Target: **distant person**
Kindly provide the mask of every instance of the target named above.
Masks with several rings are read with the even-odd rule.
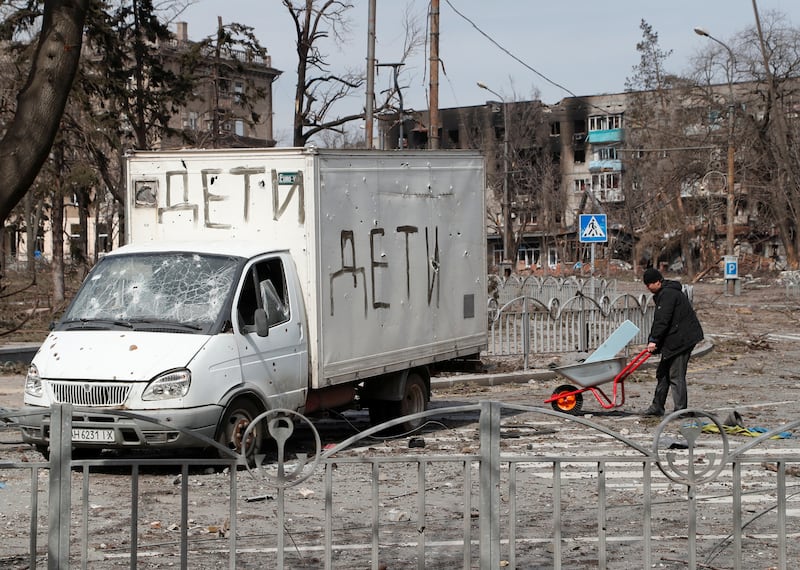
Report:
[[[504,279],[507,280],[511,277],[512,273],[511,269],[510,267],[506,267],[504,270]]]
[[[657,382],[652,403],[643,414],[647,416],[664,416],[668,392],[671,390],[675,410],[687,409],[688,403],[686,374],[690,357],[694,346],[704,338],[702,327],[688,298],[683,292],[680,282],[665,279],[657,269],[649,268],[643,273],[643,282],[652,294],[656,308],[650,333],[648,339],[647,350],[651,353],[661,353],[661,360],[656,371]]]

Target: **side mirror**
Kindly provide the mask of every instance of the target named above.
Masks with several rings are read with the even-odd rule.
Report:
[[[268,317],[266,312],[263,308],[255,309],[254,317],[256,330],[256,334],[260,337],[267,337],[269,333],[269,328]]]

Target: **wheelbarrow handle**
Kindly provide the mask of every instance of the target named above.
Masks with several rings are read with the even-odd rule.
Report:
[[[645,348],[632,359],[617,375],[614,382],[617,382],[626,378],[640,367],[652,354],[650,351]]]

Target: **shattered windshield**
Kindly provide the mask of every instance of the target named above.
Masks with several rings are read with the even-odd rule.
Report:
[[[95,328],[123,327],[128,328],[146,328],[147,323],[170,323],[187,327],[187,332],[204,329],[216,320],[229,294],[240,262],[237,258],[177,252],[107,256],[91,273],[61,321],[62,326],[78,325]]]

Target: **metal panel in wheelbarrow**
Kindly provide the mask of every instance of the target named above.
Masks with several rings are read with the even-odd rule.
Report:
[[[556,372],[583,388],[594,386],[608,382],[613,381],[626,365],[626,358],[621,356],[619,357],[591,362],[584,362],[555,368]]]

